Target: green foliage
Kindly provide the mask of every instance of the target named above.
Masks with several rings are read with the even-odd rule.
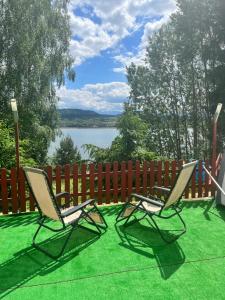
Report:
[[[15,142],[13,134],[14,134],[13,130],[9,128],[2,122],[0,122],[0,168],[8,168],[14,167],[16,166],[15,153]],[[20,142],[20,146],[19,150],[20,154],[20,165],[22,166],[26,165],[27,166],[34,166],[35,164],[34,160],[29,158],[30,142],[27,140],[23,140],[21,141]]]
[[[117,123],[117,127],[119,131],[119,135],[113,141],[111,147],[105,149],[89,144],[84,145],[85,150],[87,151],[91,159],[97,162],[106,162],[134,160],[139,160],[141,161],[155,159],[159,157],[155,153],[148,150],[146,146],[146,135],[148,131],[147,125],[141,120],[137,114],[133,113],[131,109],[125,107],[125,111],[119,118]]]
[[[72,61],[69,52],[69,43],[71,34],[69,24],[69,19],[66,6],[67,1],[63,0],[58,0],[54,1],[44,0],[37,1],[33,0],[14,0],[10,1],[0,0],[0,98],[1,104],[0,119],[5,119],[8,124],[12,123],[12,118],[10,108],[8,104],[9,100],[13,95],[17,99],[20,124],[21,139],[28,139],[33,141],[32,146],[31,157],[39,164],[44,163],[47,151],[51,140],[54,139],[58,122],[58,115],[56,110],[57,100],[55,89],[63,84],[67,75],[73,81],[75,74],[71,69]]]
[[[81,156],[76,146],[75,147],[73,141],[70,136],[63,138],[60,142],[60,147],[56,149],[56,153],[54,155],[53,162],[57,165],[73,164],[73,163],[82,161],[81,160]]]
[[[127,153],[125,154],[129,156],[134,152],[135,152],[137,148],[142,147],[144,146],[145,138],[145,136],[148,130],[147,124],[145,123],[136,115],[129,109],[130,108],[126,109],[124,113],[119,119],[117,124],[117,128],[118,128],[120,133],[121,139],[119,143],[122,147],[122,152]]]
[[[1,122],[0,125],[0,167],[4,167],[8,168],[13,166],[15,163],[15,144],[12,138],[11,134],[11,130],[9,129]]]
[[[198,158],[209,157],[211,150],[212,115],[218,102],[225,104],[225,54],[225,37],[223,33],[225,29],[224,17],[225,13],[225,0],[216,0],[212,1],[204,0],[177,0],[178,11],[172,15],[168,24],[166,24],[149,38],[145,62],[143,66],[137,66],[133,64],[127,68],[128,83],[131,89],[129,106],[134,110],[140,110],[140,117],[147,123],[150,130],[147,138],[150,149],[164,156],[175,158]],[[225,126],[220,126],[219,131],[222,138],[220,148],[225,140]],[[221,125],[225,117],[224,112],[220,118]]]

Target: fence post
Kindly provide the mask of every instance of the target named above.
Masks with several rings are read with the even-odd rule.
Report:
[[[122,202],[125,202],[126,198],[126,162],[123,161],[121,164],[121,198]]]
[[[64,166],[64,171],[65,179],[64,183],[65,181],[65,192],[68,192],[70,195],[70,165],[68,164]],[[69,201],[70,198],[70,196],[66,196],[65,199],[66,201]],[[67,206],[68,208],[70,204],[69,203],[69,202],[68,202]]]
[[[103,177],[102,174],[103,176],[102,171],[102,165],[100,162],[98,165],[98,204],[101,205],[102,203],[102,181]]]
[[[133,189],[133,163],[132,161],[128,161],[128,169],[127,178],[128,192],[128,196],[132,193]]]
[[[158,161],[157,166],[157,186],[161,187],[162,185],[162,161]],[[160,197],[162,193],[161,194],[161,190],[158,190],[157,193],[158,197]]]
[[[1,168],[1,186],[2,202],[2,210],[3,214],[7,214],[8,212],[8,199],[7,182],[7,171],[4,167],[2,170]]]
[[[176,174],[177,170],[177,162],[176,161],[172,161],[171,165],[172,167],[171,182],[172,180],[171,185],[173,186],[174,185],[177,173]]]
[[[91,163],[89,167],[90,173],[89,173],[90,189],[90,197],[92,200],[95,196],[94,191],[95,191],[94,187],[95,173],[95,167],[93,163],[92,164]]]
[[[16,168],[12,168],[11,171],[11,189],[12,205],[12,211],[13,213],[17,213],[19,208],[18,202],[17,191],[17,170]]]
[[[61,192],[61,166],[56,166],[55,170],[56,180],[56,194],[57,194]],[[58,199],[58,202],[61,206],[62,204],[62,203],[61,199],[62,198]]]
[[[83,203],[86,199],[86,180],[87,172],[86,174],[87,169],[86,164],[82,164],[81,169],[81,194],[82,192],[81,199]]]
[[[74,203],[73,203],[74,205],[78,205],[78,181],[79,183],[78,174],[78,166],[79,165],[75,164],[73,166],[73,191]]]
[[[140,161],[136,161],[135,168],[136,170],[135,175],[136,179],[135,177],[136,184],[135,189],[136,187],[136,193],[140,193]]]
[[[147,191],[147,177],[148,165],[147,161],[144,161],[143,164],[143,193],[146,197]]]
[[[153,187],[155,183],[155,163],[154,161],[150,161],[150,183],[149,187],[150,191],[150,194],[153,194],[154,192]]]
[[[27,208],[26,210],[26,197],[25,184],[25,180],[24,173],[22,168],[20,168],[19,171],[19,183],[18,181],[19,191],[20,207],[20,211],[22,212],[26,212]]]
[[[114,203],[118,203],[118,163],[117,161],[113,163],[113,195]]]
[[[169,180],[169,161],[165,161],[164,164],[164,187],[166,187],[166,188],[170,185]]]

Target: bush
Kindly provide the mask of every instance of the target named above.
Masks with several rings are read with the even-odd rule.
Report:
[[[14,133],[12,129],[7,127],[4,122],[1,121],[0,124],[0,168],[7,168],[16,167],[15,147]],[[20,155],[20,165],[34,166],[35,165],[35,161],[34,160],[30,158],[29,153],[30,145],[30,141],[28,140],[24,140],[20,141],[19,151]]]
[[[77,147],[75,146],[71,137],[67,136],[68,137],[64,137],[60,142],[60,147],[56,149],[56,151],[53,157],[53,163],[57,165],[57,164],[62,165],[68,164],[72,164],[76,162],[80,162],[81,161],[81,157],[80,152],[79,152]]]

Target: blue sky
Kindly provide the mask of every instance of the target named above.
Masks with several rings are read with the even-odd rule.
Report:
[[[126,101],[129,95],[129,87],[126,80],[125,67],[131,63],[142,64],[145,53],[148,38],[154,31],[159,29],[162,25],[168,21],[169,17],[176,9],[175,0],[75,0],[71,0],[69,6],[70,24],[72,35],[70,46],[71,55],[74,59],[74,67],[76,74],[76,81],[73,83],[67,81],[65,86],[56,91],[60,99],[59,104],[59,108],[73,108],[90,109],[102,113],[120,113],[123,109],[123,102]]]

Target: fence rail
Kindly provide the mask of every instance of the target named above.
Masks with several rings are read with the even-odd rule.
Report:
[[[133,192],[140,193],[146,195],[154,193],[154,186],[163,186],[168,187],[172,186],[175,180],[176,176],[184,161],[146,161],[142,163],[129,161],[120,163],[117,162],[94,165],[96,164],[69,165],[52,167],[48,166],[44,168],[51,182],[54,191],[58,193],[65,191],[70,193],[74,200],[74,204],[80,203],[90,198],[95,198],[99,204],[106,204],[124,202],[129,195]],[[22,167],[17,174],[17,169],[7,170],[4,168],[0,170],[0,213],[6,214],[31,211],[35,211],[35,203],[33,198],[27,187]],[[185,191],[184,197],[188,199],[210,197],[214,196],[215,188],[209,177],[202,168],[203,162],[208,169],[210,165],[209,160],[203,161],[199,161],[197,170],[194,173],[189,185]],[[61,198],[59,203],[63,203],[65,199]],[[160,196],[159,190],[156,196]]]

